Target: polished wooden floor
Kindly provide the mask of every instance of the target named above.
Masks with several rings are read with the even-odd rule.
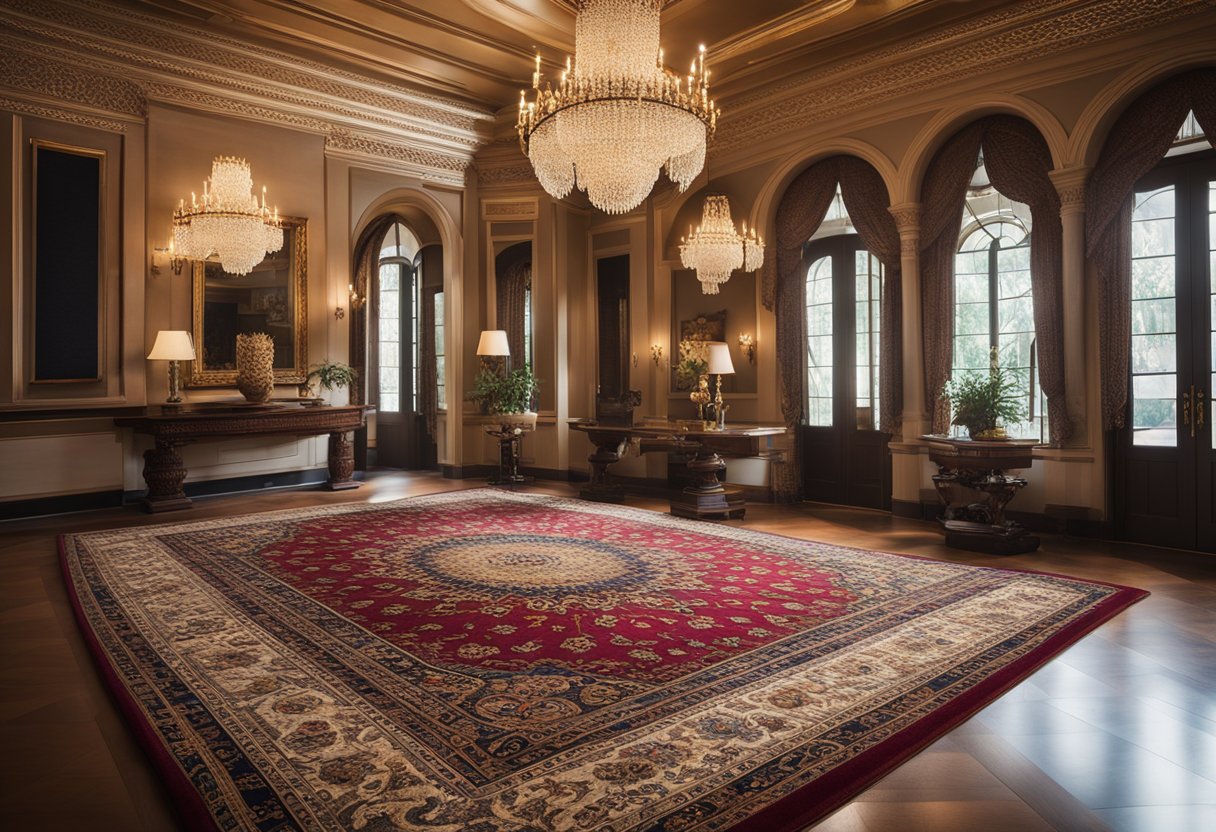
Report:
[[[893,518],[886,514],[809,504],[785,507],[752,504],[742,525],[792,536],[978,564],[1030,568],[1142,587],[1154,594],[1099,629],[814,828],[819,832],[1105,830],[1192,832],[1216,830],[1216,556],[1046,536],[1039,553],[1002,559],[946,549],[934,524]],[[188,519],[183,516],[146,516],[128,508],[0,524],[0,830],[177,830],[169,800],[105,691],[75,624],[57,564],[56,534]],[[197,500],[191,519],[335,502],[381,501],[409,495],[477,486],[479,481],[449,481],[430,474],[374,474],[366,487],[352,492],[287,491]],[[663,511],[662,501],[630,499],[630,505]],[[568,486],[540,484],[535,490],[571,495]]]

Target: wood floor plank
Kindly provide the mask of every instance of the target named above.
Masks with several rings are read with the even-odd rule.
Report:
[[[1103,830],[1190,832],[1215,828],[1216,785],[1208,778],[1216,720],[1216,557],[1044,534],[1040,551],[1006,559],[947,549],[935,524],[874,512],[811,504],[780,506],[750,504],[745,519],[729,524],[837,544],[915,554],[956,563],[1034,569],[1147,588],[1156,594],[1107,623],[997,701],[816,826],[816,832]],[[75,623],[59,571],[55,542],[58,533],[139,526],[340,502],[379,502],[404,496],[482,486],[480,481],[445,480],[433,474],[372,473],[365,488],[348,492],[283,491],[198,499],[190,513],[152,517],[127,508],[0,523],[0,741],[7,752],[0,760],[0,829],[113,829],[167,832],[180,828],[171,804],[100,680]],[[576,493],[570,485],[540,482],[528,489],[566,496]],[[665,512],[665,500],[630,498],[628,505]]]

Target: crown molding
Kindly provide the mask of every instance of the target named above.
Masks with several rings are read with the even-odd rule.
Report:
[[[0,96],[0,110],[6,110],[24,116],[42,118],[70,123],[82,126],[114,132],[127,132],[129,123],[73,108],[67,107],[53,103]]]
[[[274,50],[229,39],[186,24],[168,24],[160,19],[92,0],[6,0],[0,8],[0,89],[8,88],[21,96],[92,106],[116,114],[145,116],[149,99],[326,134],[332,150],[370,157],[382,153],[389,160],[427,171],[427,177],[446,183],[463,182],[463,170],[471,164],[474,151],[487,139],[494,115],[456,100],[322,65]]]
[[[726,97],[711,154],[726,157],[755,153],[757,147],[772,143],[773,137],[805,135],[832,120],[854,115],[868,123],[886,120],[895,107],[903,116],[917,110],[908,106],[910,100],[925,101],[925,110],[948,89],[956,92],[960,83],[1001,72],[1012,73],[1034,66],[1028,76],[1056,72],[1060,61],[1071,63],[1078,49],[1160,27],[1173,21],[1211,12],[1212,0],[1098,0],[1079,4],[1074,0],[1027,0],[819,71],[814,69],[754,91],[749,99]],[[1120,52],[1111,58],[1126,64],[1126,54]],[[1024,79],[1006,88],[1031,86]]]

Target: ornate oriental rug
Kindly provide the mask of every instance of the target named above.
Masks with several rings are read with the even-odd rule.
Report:
[[[813,543],[640,511],[555,498],[477,490],[371,505],[346,505],[66,536],[61,541],[63,565],[83,629],[113,690],[193,827],[253,830],[643,830],[795,829],[815,820],[981,707],[1072,642],[1146,593],[1057,576],[967,566]]]

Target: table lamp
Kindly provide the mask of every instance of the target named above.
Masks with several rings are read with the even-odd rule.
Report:
[[[476,354],[482,358],[482,365],[486,370],[491,366],[495,366],[501,372],[509,359],[510,353],[508,338],[505,330],[489,330],[481,332]]]
[[[714,402],[714,412],[718,430],[724,429],[725,419],[725,410],[722,397],[722,374],[731,374],[735,372],[731,358],[728,344],[724,342],[709,342],[708,347],[707,374],[717,374],[716,390]]]
[[[167,403],[180,403],[182,399],[180,391],[180,370],[179,361],[184,360],[194,360],[195,354],[190,333],[186,331],[162,330],[158,334],[153,347],[147,358],[153,360],[165,360],[169,361],[168,372],[168,393]]]

